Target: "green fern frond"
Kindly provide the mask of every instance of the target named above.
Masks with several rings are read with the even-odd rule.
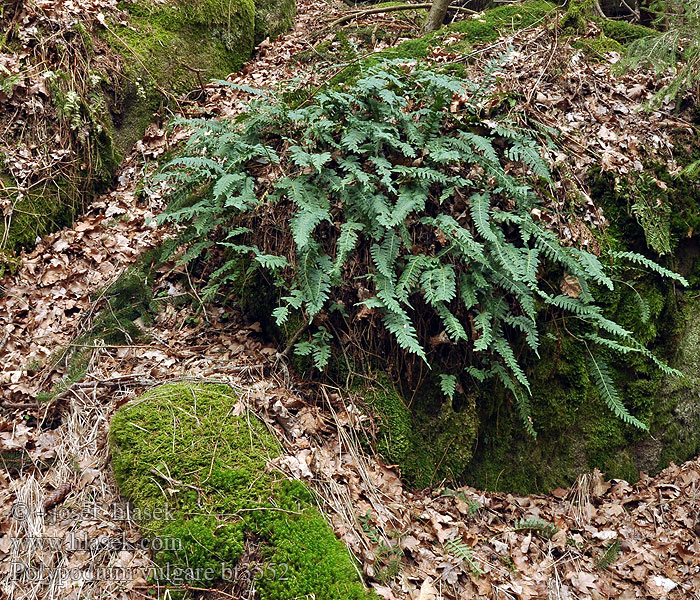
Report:
[[[484,572],[477,563],[474,557],[474,550],[462,540],[454,538],[446,541],[444,544],[445,549],[452,555],[465,562],[476,576],[483,574]]]
[[[420,279],[422,273],[429,261],[425,255],[420,254],[413,256],[409,256],[405,266],[402,271],[397,283],[396,290],[397,297],[406,302],[410,293],[415,289]]]
[[[622,545],[619,539],[615,539],[607,545],[603,554],[596,563],[596,568],[600,570],[606,570],[616,561],[620,554]]]
[[[497,243],[498,239],[491,228],[490,219],[490,199],[488,194],[484,193],[474,193],[470,199],[470,212],[476,228],[480,235],[486,240],[493,243]]]
[[[449,400],[453,399],[456,388],[457,379],[455,375],[449,374],[440,374],[440,387],[443,393]]]
[[[559,530],[554,524],[540,518],[534,517],[535,518],[523,519],[518,519],[514,524],[514,531],[525,531],[534,532],[547,539],[551,539]]]
[[[629,412],[620,399],[608,366],[602,358],[595,356],[589,349],[588,354],[589,358],[588,362],[592,381],[600,396],[613,413],[624,422],[643,430],[648,431],[648,426],[629,413]]]
[[[336,259],[334,265],[334,270],[339,271],[346,262],[358,244],[359,238],[359,234],[363,229],[363,225],[360,223],[349,221],[342,224],[340,234],[336,246]]]
[[[321,311],[329,296],[331,284],[330,279],[330,275],[332,268],[329,258],[326,256],[319,257],[314,250],[308,250],[303,252],[298,262],[299,271],[298,276],[299,286],[304,296],[304,300],[308,309],[309,315],[313,316]]]
[[[656,273],[662,276],[676,281],[686,287],[689,285],[686,279],[682,276],[659,265],[650,259],[649,259],[638,253],[626,251],[614,251],[610,253],[612,258],[617,259],[623,259],[642,266],[648,270]]]
[[[474,351],[484,351],[491,347],[493,337],[491,320],[492,322],[492,314],[487,311],[482,311],[475,316],[473,321],[476,329],[479,333],[479,337],[474,344]]]
[[[405,350],[418,356],[428,363],[425,353],[417,338],[417,334],[413,325],[407,315],[403,312],[385,311],[383,321],[389,332],[394,335],[400,347]]]
[[[428,303],[434,306],[440,303],[449,302],[456,296],[456,278],[453,266],[449,264],[424,271],[421,277],[421,288]]]
[[[462,341],[466,341],[468,337],[463,326],[459,320],[447,307],[444,303],[439,302],[434,305],[436,310],[451,340],[457,342]]]

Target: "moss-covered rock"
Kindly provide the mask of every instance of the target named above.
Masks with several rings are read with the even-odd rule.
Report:
[[[255,44],[259,43],[266,38],[274,39],[286,31],[291,28],[296,12],[296,5],[295,0],[257,0],[255,3]]]
[[[420,406],[408,407],[406,401],[385,376],[377,376],[374,384],[360,389],[361,395],[379,424],[375,450],[386,460],[398,466],[404,481],[411,487],[423,488],[445,479],[452,481],[459,480],[471,461],[478,427],[475,405],[472,398],[457,412],[432,382],[423,384],[416,395],[416,401]]]
[[[216,78],[222,78],[240,69],[252,54],[255,43],[267,37],[275,37],[291,26],[295,12],[295,0],[171,0],[161,2],[139,0],[120,3],[121,13],[108,15],[104,27],[96,22],[77,22],[70,31],[60,31],[59,42],[55,31],[37,33],[37,39],[46,44],[58,44],[57,56],[69,55],[56,65],[42,63],[36,70],[48,71],[45,80],[49,102],[42,123],[32,126],[32,120],[25,119],[25,128],[17,128],[16,146],[23,144],[50,154],[66,150],[67,158],[52,171],[42,171],[42,178],[19,183],[1,171],[0,200],[3,207],[12,207],[9,230],[0,222],[0,250],[10,253],[32,245],[37,237],[64,226],[91,197],[107,188],[122,157],[143,134],[156,113],[167,103],[175,107],[176,99]],[[20,78],[6,81],[0,73],[0,92],[9,96]],[[71,73],[61,69],[65,63],[75,65],[81,72]],[[8,104],[7,119],[13,119],[14,105]],[[15,148],[8,143],[6,155],[11,156]],[[11,141],[14,133],[6,128],[6,138]],[[0,119],[6,116],[0,102]]]
[[[121,490],[142,516],[141,525],[145,536],[161,540],[154,558],[160,568],[155,571],[155,579],[164,584],[210,585],[246,573],[256,573],[256,587],[261,600],[312,596],[319,599],[367,599],[377,597],[364,588],[349,552],[335,536],[319,512],[307,487],[299,481],[288,481],[276,471],[267,472],[265,462],[281,453],[276,439],[258,419],[246,413],[228,387],[215,385],[167,384],[146,393],[137,402],[121,407],[111,422],[110,441],[114,473]],[[249,562],[255,555],[258,563],[239,564],[244,552]],[[177,572],[180,580],[172,579]]]
[[[115,104],[115,137],[121,150],[126,151],[142,134],[161,104],[188,92],[199,88],[213,78],[222,78],[239,69],[251,55],[254,47],[255,9],[253,0],[236,0],[232,2],[209,0],[194,3],[177,0],[161,3],[141,1],[124,5],[128,14],[128,23],[120,24],[115,19],[102,34],[114,53],[120,56],[125,78],[121,92]]]
[[[532,417],[539,436],[535,441],[524,430],[520,417],[501,388],[475,385],[459,396],[464,406],[456,411],[433,383],[420,390],[401,394],[385,379],[380,378],[376,385],[359,390],[380,424],[375,449],[389,461],[398,465],[407,484],[421,488],[444,478],[468,480],[479,487],[515,490],[521,492],[542,491],[570,483],[581,473],[598,466],[610,476],[636,480],[639,468],[659,469],[671,457],[678,461],[691,455],[695,447],[691,432],[679,436],[688,443],[652,446],[646,434],[620,421],[601,399],[591,376],[591,356],[576,329],[576,318],[553,325],[551,315],[543,315],[541,357],[517,356],[526,364],[533,391]],[[699,213],[690,193],[670,193],[652,198],[647,183],[666,180],[650,165],[651,180],[628,183],[627,188],[619,182],[601,181],[592,194],[613,223],[606,232],[599,232],[601,247],[649,252],[648,247],[666,255],[679,242],[673,215],[684,214],[688,221]],[[669,324],[678,323],[679,305],[674,289],[651,277],[617,272],[615,280],[622,279],[614,292],[601,293],[600,302],[609,316],[633,333],[636,339],[668,357],[675,338]],[[666,383],[658,372],[642,355],[618,356],[612,351],[600,353],[611,368],[624,405],[634,416],[649,424],[656,439],[673,431],[672,422],[681,400],[672,400],[662,391]],[[383,53],[383,57],[422,57],[449,37],[446,51],[465,52],[474,44],[498,38],[500,29],[526,26],[541,20],[557,8],[543,1],[502,7]],[[247,309],[269,327],[265,328],[286,345],[307,325],[297,314],[283,329],[271,324],[270,314],[280,300],[270,285],[250,277],[247,266],[242,264],[235,283]],[[622,41],[642,33],[621,28],[585,42],[601,42],[590,50],[621,49]],[[342,381],[357,366],[348,364],[346,373],[331,365],[324,373]],[[686,403],[682,414],[689,414],[684,427],[694,428],[694,415]],[[353,74],[349,69],[334,85],[350,84]],[[295,363],[299,371],[310,370],[310,360]],[[641,200],[654,210],[645,216]],[[372,63],[371,59],[355,66],[359,70]],[[312,324],[303,335],[311,335],[316,325]],[[374,364],[367,369],[381,369],[384,365]]]
[[[654,34],[653,30],[641,25],[632,24],[622,20],[608,19],[604,19],[594,16],[592,20],[600,29],[603,36],[618,42],[624,47],[634,41]]]
[[[700,306],[697,301],[699,241],[693,235],[699,210],[696,183],[670,177],[662,166],[647,165],[648,171],[622,183],[602,174],[593,175],[592,194],[611,224],[599,236],[601,245],[612,249],[662,253],[668,267],[678,269],[691,282],[691,289],[683,292],[651,275],[619,272],[615,292],[600,291],[600,302],[609,315],[685,376],[665,376],[641,355],[608,353],[603,356],[610,366],[622,401],[630,411],[650,427],[649,434],[622,423],[603,403],[590,376],[586,344],[548,325],[544,330],[540,359],[530,358],[533,418],[539,436],[535,441],[526,434],[502,392],[494,388],[481,391],[478,401],[481,426],[477,450],[466,475],[468,482],[482,488],[523,492],[544,491],[572,483],[579,474],[598,467],[610,477],[637,481],[640,471],[654,474],[673,461],[677,463],[694,457],[700,450],[700,411],[697,407],[700,390],[696,361],[700,360],[700,329],[696,321]],[[692,161],[696,154],[678,157],[683,164]],[[684,148],[692,148],[698,141],[685,139]],[[575,324],[568,322],[567,331],[576,334]],[[644,207],[651,207],[647,216],[643,212]]]
[[[584,33],[586,29],[589,17],[593,16],[593,9],[595,4],[595,0],[569,0],[568,7],[566,12],[561,19],[561,25],[564,30],[573,33]]]
[[[374,65],[384,59],[421,59],[430,56],[434,48],[440,48],[441,52],[467,55],[475,44],[490,42],[498,39],[502,32],[507,32],[528,27],[555,13],[557,5],[543,0],[533,0],[528,2],[510,4],[485,11],[479,15],[456,22],[437,31],[418,38],[409,40],[374,55],[359,62],[355,62],[335,76],[331,81],[331,85],[342,85],[353,81],[362,70]],[[463,67],[453,64],[452,69],[459,71]]]
[[[662,376],[642,360],[608,356],[621,397],[630,411],[650,426],[650,434],[646,434],[616,419],[600,398],[590,378],[585,346],[574,339],[550,339],[541,351],[543,359],[533,366],[531,379],[533,415],[539,437],[535,441],[526,434],[502,392],[494,388],[482,392],[490,399],[480,404],[481,429],[477,451],[466,473],[468,483],[484,489],[517,491],[523,493],[542,492],[572,483],[579,474],[598,467],[610,477],[636,481],[640,472],[656,473],[673,461],[679,463],[700,453],[700,380],[697,375],[700,358],[700,328],[697,317],[700,307],[697,301],[680,300],[686,305],[679,309],[670,291],[663,297],[657,289],[638,286],[635,292],[624,293],[618,304],[619,312],[630,311],[630,320],[640,320],[639,304],[635,296],[639,292],[650,307],[649,322],[644,326],[657,342],[664,339],[669,362],[685,376]],[[684,325],[679,332],[673,329],[679,323]]]
[[[656,390],[654,396],[657,406],[654,417],[654,435],[644,439],[632,449],[635,465],[642,470],[653,473],[666,466],[672,461],[677,463],[700,453],[700,318],[700,302],[688,294],[679,322],[684,324],[682,330],[674,336],[676,350],[671,362],[684,376],[666,376]]]
[[[84,74],[82,94],[77,93],[73,76],[65,71],[57,70],[44,75],[45,88],[48,100],[39,114],[24,115],[17,110],[19,128],[10,120],[6,127],[7,134],[0,147],[0,203],[4,208],[5,218],[0,221],[0,253],[9,254],[23,247],[31,247],[37,238],[68,224],[91,196],[105,190],[121,157],[113,144],[111,119],[107,110],[102,78],[91,71]],[[12,177],[10,166],[17,159],[12,155],[14,151],[35,164],[47,164],[44,169],[19,168]],[[94,48],[85,41],[82,47],[87,56],[83,57],[88,65],[94,58]],[[77,28],[81,41],[85,31]],[[5,108],[0,103],[0,120]]]

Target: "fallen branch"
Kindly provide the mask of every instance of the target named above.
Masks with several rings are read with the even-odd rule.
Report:
[[[357,11],[345,15],[330,23],[328,27],[331,28],[356,18],[374,14],[417,9],[429,9],[433,3],[417,3],[415,4],[406,4],[375,8]],[[453,10],[459,12],[465,12],[469,14],[477,14],[479,12],[456,5],[450,5],[447,10]]]

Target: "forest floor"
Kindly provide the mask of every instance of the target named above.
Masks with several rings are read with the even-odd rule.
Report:
[[[358,441],[373,424],[361,411],[361,400],[334,388],[298,382],[280,362],[278,349],[262,336],[261,326],[228,309],[171,302],[149,322],[137,323],[145,336],[127,345],[98,344],[86,335],[98,311],[106,306],[104,292],[144,252],[173,233],[151,221],[164,205],[163,192],[139,193],[143,176],[158,158],[187,133],[152,127],[121,166],[114,189],[95,200],[72,226],[41,239],[34,250],[21,256],[16,272],[0,280],[0,403],[0,449],[17,457],[0,471],[0,559],[4,572],[0,585],[5,598],[151,598],[155,588],[146,580],[151,560],[133,520],[123,518],[126,509],[111,475],[107,442],[109,419],[116,409],[150,387],[169,380],[211,380],[228,382],[250,408],[278,432],[285,454],[273,464],[293,477],[307,480],[318,493],[325,515],[360,563],[366,580],[383,598],[434,600],[441,598],[700,598],[700,459],[676,466],[632,485],[620,480],[606,481],[598,471],[581,477],[573,487],[525,497],[440,484],[426,491],[405,490],[394,468],[363,452]],[[328,22],[348,8],[318,0],[300,0],[294,29],[274,42],[264,42],[251,62],[229,80],[242,86],[267,87],[295,78],[320,85],[332,72],[293,59],[325,36]],[[678,118],[660,114],[655,126],[635,126],[634,107],[654,91],[644,73],[611,79],[609,64],[582,67],[595,84],[597,112],[616,120],[605,128],[598,151],[611,168],[632,168],[630,136],[663,136],[663,121]],[[543,81],[533,59],[549,64],[556,52],[539,29],[525,34],[512,62],[524,87]],[[198,113],[230,118],[244,109],[249,93],[211,83]],[[172,300],[192,294],[191,273],[170,263],[157,271],[153,293]],[[542,85],[535,100],[552,120],[563,99],[553,85]],[[78,348],[89,349],[87,371],[71,379],[64,359]],[[39,561],[46,569],[27,578],[14,577],[21,565]],[[406,26],[388,15],[380,21],[385,28],[397,27],[396,43]],[[198,591],[208,598],[234,598],[224,590]],[[574,90],[566,99],[570,114],[582,97]],[[134,575],[118,581],[108,575],[118,567]],[[49,401],[39,402],[36,395],[54,389]]]

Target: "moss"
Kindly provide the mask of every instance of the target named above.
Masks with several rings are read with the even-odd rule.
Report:
[[[425,443],[420,436],[410,410],[403,399],[386,378],[378,377],[377,384],[361,390],[361,395],[377,419],[379,427],[377,445],[377,450],[388,462],[399,465],[403,480],[411,486],[422,488],[430,485],[436,473],[436,464]]]
[[[257,44],[266,38],[274,39],[292,27],[296,11],[296,4],[295,0],[257,0],[255,3],[255,43]]]
[[[159,4],[143,1],[126,4],[125,8],[138,23],[156,27],[158,33],[165,31],[185,36],[195,33],[200,29],[204,29],[209,36],[218,38],[232,54],[243,56],[246,61],[253,49],[254,25],[254,16],[255,8],[252,0],[205,0],[194,2],[187,0],[169,0]],[[187,40],[194,51],[201,40],[195,38]]]
[[[33,190],[18,200],[15,192],[10,192],[9,197],[13,207],[9,228],[6,232],[4,222],[0,222],[0,243],[0,249],[10,253],[33,246],[37,238],[62,227],[70,223],[73,215],[73,208],[70,203],[62,202],[59,190],[65,189],[67,184],[58,180],[40,190]],[[2,180],[6,189],[16,187],[14,180],[8,176],[3,176]]]
[[[634,481],[639,477],[636,469],[631,469],[630,447],[643,438],[643,434],[615,418],[599,397],[588,375],[585,347],[574,339],[549,340],[542,346],[540,353],[543,358],[530,372],[532,391],[532,418],[539,437],[534,440],[526,433],[509,398],[494,385],[479,401],[481,428],[477,450],[467,473],[467,482],[483,489],[511,491],[521,493],[545,492],[556,487],[570,485],[580,473],[599,467],[611,477],[619,477]],[[643,418],[626,394],[626,381],[634,379],[618,368],[619,362],[611,361],[616,381],[631,412]]]
[[[196,89],[213,78],[222,78],[239,69],[250,56],[253,50],[254,18],[253,0],[238,0],[234,3],[212,0],[206,2],[157,4],[141,2],[127,5],[132,21],[127,25],[112,24],[104,35],[111,48],[123,58],[126,81],[122,94],[117,103],[115,137],[121,151],[125,152],[142,134],[165,99],[160,91],[164,90],[176,97]]]
[[[466,406],[462,407],[460,411],[455,411],[450,401],[444,401],[437,418],[430,421],[427,433],[427,443],[436,462],[436,470],[440,480],[445,479],[456,481],[461,479],[472,459],[478,428],[478,421],[474,399],[470,398]]]
[[[123,3],[122,7],[130,14],[130,22],[126,25],[113,22],[103,35],[112,50],[122,57],[126,80],[119,98],[112,107],[115,114],[115,137],[119,150],[124,153],[140,138],[156,112],[160,111],[163,104],[177,97],[198,89],[212,79],[222,79],[232,72],[238,71],[251,56],[255,44],[266,37],[276,37],[292,25],[295,12],[295,0],[269,0],[255,4],[253,0],[208,0],[193,2],[186,0],[170,0],[164,3],[155,3],[143,1]],[[169,97],[164,99],[163,90]]]
[[[237,414],[235,397],[227,386],[168,384],[146,393],[137,402],[121,407],[111,422],[110,441],[114,473],[121,490],[143,517],[140,524],[148,537],[161,539],[163,548],[154,557],[161,570],[154,573],[160,583],[168,583],[168,574],[179,568],[186,579],[170,583],[209,586],[250,568],[257,572],[256,587],[261,600],[313,596],[319,599],[361,599],[377,597],[363,586],[347,549],[336,538],[314,504],[310,492],[302,483],[286,481],[277,471],[266,471],[266,461],[280,453],[277,441],[264,425],[250,414]],[[238,564],[246,548],[261,558],[262,564]],[[147,519],[151,514],[162,518]]]
[[[538,432],[537,440],[530,439],[524,432],[506,396],[496,389],[485,390],[477,401],[481,425],[477,450],[466,480],[477,487],[530,493],[568,485],[582,472],[598,467],[610,476],[635,481],[641,471],[656,473],[672,460],[678,462],[692,457],[700,448],[700,412],[694,399],[700,391],[700,380],[694,379],[696,361],[700,359],[700,334],[694,330],[694,319],[690,316],[696,309],[693,291],[680,295],[674,287],[654,276],[633,270],[617,272],[615,292],[599,290],[599,299],[604,311],[657,353],[690,377],[682,378],[664,376],[643,356],[631,354],[623,357],[610,352],[602,353],[612,370],[620,396],[630,412],[649,425],[651,436],[620,422],[601,401],[589,377],[584,345],[550,325],[542,333],[541,360],[529,359],[534,424]],[[643,229],[633,210],[634,200],[639,194],[628,195],[631,188],[617,185],[605,175],[594,180],[593,193],[611,223],[600,238],[602,247],[649,253]],[[698,242],[679,240],[672,224],[670,241],[673,252],[665,262],[670,267],[696,263],[696,258],[684,258]],[[681,186],[669,187],[664,198],[676,216],[680,202],[694,202]],[[576,325],[569,320],[566,328],[576,336]],[[656,170],[656,177],[663,177],[663,172]]]
[[[587,27],[588,18],[592,15],[594,0],[570,0],[568,8],[560,22],[560,26],[566,31],[572,33],[584,33]]]
[[[700,323],[697,318],[697,313],[700,307],[696,294],[687,294],[678,322],[685,324],[679,334],[673,335],[675,351],[671,362],[684,376],[669,376],[663,379],[657,393],[653,396],[657,404],[653,423],[654,437],[635,448],[635,459],[642,469],[653,472],[665,467],[672,461],[678,463],[700,453],[700,405],[697,400],[700,389],[700,378],[697,367],[700,362]]]
[[[607,60],[606,56],[610,51],[624,53],[627,46],[637,40],[654,34],[653,30],[643,26],[631,24],[621,20],[605,19],[598,17],[589,17],[589,19],[596,24],[600,31],[598,36],[591,38],[578,38],[572,43],[573,47],[583,50],[588,57],[593,60]],[[583,19],[583,29],[572,28],[570,32],[575,34],[585,32],[587,19]],[[566,15],[563,21],[566,28]]]
[[[623,20],[605,19],[594,17],[592,20],[596,23],[601,30],[603,35],[608,38],[616,41],[625,46],[636,40],[653,35],[654,31],[646,27],[639,25],[631,24]]]
[[[363,398],[377,419],[379,427],[377,443],[377,450],[387,461],[398,465],[404,481],[411,487],[423,488],[443,479],[454,481],[461,478],[472,458],[478,423],[473,400],[468,401],[459,411],[455,411],[451,402],[446,401],[438,387],[431,381],[422,385],[414,400],[417,405],[410,408],[395,387],[383,376],[377,376],[375,385],[365,387],[359,390]]]
[[[342,85],[351,82],[362,70],[372,66],[382,59],[419,59],[429,57],[433,49],[438,47],[448,53],[467,54],[474,44],[490,42],[496,40],[502,33],[525,28],[543,20],[558,8],[553,3],[538,0],[527,2],[510,4],[485,11],[477,16],[460,21],[442,28],[438,31],[419,38],[407,41],[378,53],[358,63],[351,65],[331,80],[330,85]]]
[[[620,53],[624,52],[624,46],[616,40],[602,34],[594,38],[582,38],[573,42],[573,47],[579,49],[583,50],[588,57],[593,60],[606,60],[606,55],[610,52],[616,52]]]

